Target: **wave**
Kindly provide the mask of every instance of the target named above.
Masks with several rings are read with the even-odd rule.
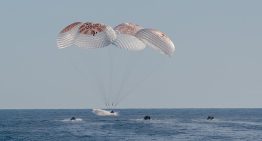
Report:
[[[130,119],[130,121],[141,122],[146,123],[161,124],[171,124],[179,122],[175,119],[156,119],[144,120],[144,118],[138,118],[136,119]]]
[[[247,125],[262,126],[262,123],[260,122],[243,121],[239,120],[231,120],[233,119],[228,120],[215,118],[216,119],[211,120],[201,119],[196,120],[192,120],[192,121],[197,122],[204,122],[219,123],[227,123],[232,124]]]

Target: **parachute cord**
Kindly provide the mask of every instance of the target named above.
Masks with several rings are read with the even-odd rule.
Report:
[[[123,77],[123,78],[120,84],[120,87],[117,92],[116,98],[115,102],[116,100],[116,107],[118,103],[119,102],[117,102],[119,98],[123,92],[124,88],[126,85],[123,84],[126,84],[129,79],[129,77]],[[130,72],[128,73],[123,74],[125,75],[125,74],[129,76],[130,74]]]
[[[141,59],[135,59],[134,64],[132,65],[130,63],[128,60],[128,57],[125,57],[129,55],[124,55],[125,59],[123,59],[124,61],[124,67],[125,71],[124,72],[122,75],[123,79],[122,77],[120,84],[120,88],[118,89],[115,101],[115,105],[117,106],[119,102],[117,101],[119,101],[119,97],[121,97],[122,96],[124,91],[123,91],[124,89],[127,85],[128,80],[130,80],[130,76],[134,71],[136,67],[137,69],[137,66],[139,66],[136,62]],[[128,66],[131,66],[130,68],[126,67]],[[132,60],[134,59],[133,57]],[[141,63],[140,61],[139,63]]]
[[[108,89],[109,103],[109,109],[113,103],[112,98],[111,96],[110,98],[110,94],[112,96],[113,95],[112,92],[112,86],[113,88],[112,84],[113,80],[112,81],[113,77],[113,66],[114,68],[113,63],[113,58],[111,50],[111,48],[108,48],[109,63],[109,80],[108,85],[109,89],[108,87],[109,91]]]
[[[80,77],[83,79],[87,82],[89,82],[88,78],[90,77],[86,75],[88,74],[86,73],[84,73],[73,61],[74,60],[72,55],[69,55],[69,57],[72,59],[68,59],[68,56],[66,56],[65,55],[63,52],[62,55],[64,59],[65,60],[69,60],[64,62],[68,62],[66,63],[72,66],[72,68],[73,68],[83,76],[85,77]],[[104,85],[101,85],[101,81],[97,82],[99,87],[100,86],[101,86],[98,90],[102,91],[100,93],[100,97],[102,93],[104,96],[105,92],[103,90],[106,88],[102,87]],[[100,80],[98,77],[98,76],[95,72],[94,74],[93,72],[94,76],[96,76],[97,79]],[[87,69],[87,72],[88,70],[91,74],[91,69]],[[106,100],[104,100],[105,105],[106,104]],[[100,92],[96,92],[94,93],[98,93]],[[82,60],[84,59],[79,59]]]
[[[127,86],[127,82],[130,81],[131,83],[130,79],[131,81],[133,77],[131,77],[131,74],[134,73],[136,68],[142,64],[144,64],[144,63],[141,58],[143,55],[142,56],[141,52],[139,52],[138,56],[133,57],[132,60],[134,61],[131,61],[135,64],[131,65],[130,69],[127,69],[127,75],[123,75],[127,77],[123,77],[125,78],[123,81],[123,85],[120,92],[119,93],[116,101],[116,105],[118,105],[121,98],[122,97],[127,94],[127,91],[123,91],[125,90],[124,87]],[[130,63],[128,64],[127,62],[126,65],[127,63],[130,67]],[[138,80],[138,82],[136,84],[140,82]],[[136,88],[135,86],[134,89]]]
[[[128,64],[127,60],[122,59],[124,60],[124,65],[125,63],[124,68],[125,70],[123,74],[122,73],[123,79],[121,79],[120,86],[120,87],[117,92],[116,99],[119,97],[123,89],[124,85],[128,79],[129,77],[130,71],[128,71],[127,64]]]
[[[156,68],[155,66],[156,69],[154,69],[143,78],[143,79],[136,83],[136,85],[127,91],[127,93],[118,99],[120,100],[117,101],[117,105],[124,99],[140,87],[142,86],[143,82],[144,82],[153,74],[160,70],[160,68],[162,68],[168,64],[169,63],[161,63],[161,61],[158,61],[156,65],[155,64]]]
[[[116,68],[119,68],[120,66],[120,64],[122,64],[121,66],[123,70],[123,72],[120,76],[120,83],[118,88],[116,88],[116,92],[114,100],[114,107],[118,106],[118,101],[119,97],[120,97],[125,93],[123,93],[127,85],[127,83],[130,79],[131,78],[131,74],[135,72],[132,71],[136,69],[138,65],[137,60],[138,60],[142,60],[139,57],[133,57],[135,54],[141,57],[141,52],[132,52],[133,53],[131,59],[134,60],[134,58],[136,58],[135,61],[132,61],[130,63],[130,58],[129,54],[131,53],[130,51],[122,49],[120,55],[121,56],[117,59],[121,61],[119,63],[118,61],[119,67]],[[141,62],[139,61],[139,65]]]
[[[97,95],[100,95],[102,98],[105,106],[106,104],[107,106],[108,100],[108,99],[106,95],[105,85],[100,77],[100,76],[96,71],[91,68],[93,67],[88,67],[88,65],[86,65],[84,66],[88,68],[85,70],[89,70],[92,74],[94,74],[95,77],[97,81],[94,81],[97,83],[97,87],[100,92],[97,93],[101,93]],[[82,58],[84,58],[83,56],[87,56],[88,55],[85,51],[85,53],[81,52],[82,53]],[[85,72],[85,76],[88,77],[86,73]],[[82,59],[80,60],[84,60],[86,59]]]

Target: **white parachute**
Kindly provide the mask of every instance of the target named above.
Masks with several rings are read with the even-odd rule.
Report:
[[[120,24],[113,29],[109,26],[101,23],[96,23],[88,22],[84,23],[80,22],[76,22],[69,25],[62,30],[59,34],[57,40],[57,44],[58,48],[63,48],[68,47],[74,44],[79,47],[88,48],[98,48],[105,47],[111,44],[113,44],[120,48],[125,48],[125,49],[137,51],[142,50],[147,46],[155,49],[167,55],[171,55],[175,52],[175,47],[173,43],[167,35],[160,31],[155,29],[150,29],[144,28],[138,25],[130,23],[124,23]]]
[[[140,26],[135,24],[129,23],[122,23],[115,27],[114,29],[117,35],[117,37],[114,41],[113,44],[120,48],[125,48],[125,49],[137,51],[142,50],[146,47],[146,44],[135,36],[137,32],[141,29],[143,29],[144,28]]]
[[[99,48],[107,46],[113,42],[116,38],[116,35],[113,29],[109,26],[99,23],[94,23],[88,22],[84,23],[80,22],[76,22],[69,25],[62,30],[59,34],[57,40],[57,44],[58,48],[63,48],[68,47],[74,44],[79,47],[90,48]]]
[[[102,23],[86,22],[85,23],[81,22],[75,22],[65,27],[58,35],[57,40],[57,47],[61,49],[66,48],[72,46],[89,49],[103,48],[112,45],[116,48],[123,49],[129,51],[141,51],[147,48],[151,48],[156,51],[167,56],[171,56],[175,51],[175,47],[173,43],[169,37],[161,31],[154,29],[148,28],[144,28],[136,24],[130,23],[122,23],[113,28],[110,26]],[[111,108],[117,105],[122,98],[119,93],[121,93],[122,86],[125,80],[120,83],[121,87],[120,90],[114,90],[118,92],[117,97],[115,101],[111,100],[110,102],[105,102],[107,108]]]

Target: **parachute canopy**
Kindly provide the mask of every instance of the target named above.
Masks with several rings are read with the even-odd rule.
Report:
[[[123,23],[118,25],[113,29],[111,26],[100,23],[86,22],[85,23],[81,22],[74,22],[63,29],[59,34],[57,38],[57,44],[58,48],[65,48],[74,45],[85,48],[100,48],[108,46],[112,44],[119,48],[135,51],[143,50],[146,47],[152,48],[161,53],[169,56],[173,54],[175,50],[175,46],[171,40],[167,35],[160,31],[155,29],[144,28],[136,24],[130,23]]]
[[[116,38],[115,32],[111,27],[104,24],[98,23],[94,23],[88,22],[84,23],[80,22],[76,22],[71,24],[66,27],[60,32],[58,36],[57,41],[58,48],[63,48],[68,47],[74,44],[79,47],[90,48],[99,48],[104,47],[110,45],[112,41]]]

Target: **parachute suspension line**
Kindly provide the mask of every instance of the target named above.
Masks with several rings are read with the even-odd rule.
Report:
[[[129,78],[128,76],[130,75],[130,71],[126,71],[128,70],[127,68],[124,74],[123,73],[123,78],[121,79],[120,86],[117,92],[116,93],[116,101],[115,99],[116,103],[116,107],[118,104],[118,102],[117,102],[120,96],[123,92],[124,88],[126,85],[125,85],[127,82]]]
[[[113,81],[113,70],[114,66],[113,59],[112,50],[111,52],[112,48],[108,48],[109,64],[109,74],[108,89],[109,105],[109,109],[113,108],[114,105],[113,100],[113,96],[112,98],[113,94],[113,83],[112,85]]]
[[[98,94],[99,92],[98,96],[99,94],[101,98],[102,97],[104,100],[103,100],[105,104],[107,101],[108,101],[106,97],[105,96],[106,92],[105,88],[105,84],[101,78],[101,77],[98,72],[91,68],[94,68],[90,65],[86,65],[84,66],[88,68],[84,70],[88,70],[92,73],[90,74],[94,74],[96,85],[97,83]],[[88,51],[84,53],[82,51],[81,53],[85,56],[89,55],[87,53]],[[81,59],[81,60],[86,62],[85,59]],[[101,65],[100,63],[97,64]]]
[[[128,62],[128,55],[123,55],[124,57],[120,59],[125,61],[123,61],[124,63],[123,68],[124,66],[124,71],[122,75],[122,80],[121,78],[120,86],[116,94],[115,104],[116,106],[120,103],[118,102],[120,97],[125,94],[124,91],[126,87],[128,84],[127,85],[128,80],[130,80],[131,75],[134,71],[135,67],[136,69],[138,65],[136,62],[141,59],[133,59],[137,57],[133,57],[133,55],[130,56],[132,56],[131,60],[132,59],[134,64],[132,66],[129,60]]]
[[[118,104],[132,93],[140,87],[142,86],[143,82],[144,82],[151,76],[158,71],[162,70],[159,68],[162,68],[168,64],[166,63],[162,63],[160,62],[162,61],[158,60],[155,65],[154,69],[145,75],[145,77],[144,77],[139,81],[136,83],[135,82],[135,86],[134,86],[127,91],[125,95],[122,95],[122,97],[120,96],[117,102],[117,104]]]
[[[118,51],[121,53],[116,55],[119,57],[114,61],[119,61],[114,63],[116,63],[116,66],[115,67],[119,69],[117,70],[121,69],[121,66],[125,71],[129,70],[127,68],[127,63],[123,56],[127,56],[122,52],[123,50]],[[124,84],[123,80],[120,83],[120,84],[115,85],[120,87],[115,87],[115,90],[113,96],[113,100],[112,100],[114,104],[115,108],[117,105],[117,99],[119,95],[120,92],[119,91],[123,88],[123,84]],[[118,75],[119,77],[120,75],[120,79],[122,75],[123,79],[127,77],[124,76],[126,76],[125,73],[120,74],[119,72]],[[124,62],[124,64],[122,63],[120,62]]]
[[[117,105],[117,99],[118,99],[120,94],[122,94],[121,92],[124,88],[126,84],[126,82],[130,76],[129,74],[134,67],[131,67],[132,69],[130,69],[126,66],[130,66],[130,64],[128,60],[128,54],[130,54],[131,53],[126,50],[122,49],[123,50],[116,49],[117,54],[112,54],[113,53],[111,51],[112,64],[111,66],[112,70],[112,78],[111,80],[114,85],[110,86],[112,87],[111,95],[111,99],[112,105],[111,103],[112,108],[115,108]],[[118,71],[120,70],[122,70],[120,74]],[[115,53],[115,51],[113,52],[114,53]]]
[[[135,73],[135,69],[139,68],[139,66],[143,64],[143,62],[141,58],[141,56],[143,56],[142,52],[137,52],[137,54],[135,55],[131,55],[131,58],[129,59],[133,60],[129,62],[128,59],[124,62],[126,62],[126,68],[127,68],[128,65],[130,68],[126,69],[126,73],[125,75],[124,73],[124,76],[122,80],[122,84],[121,88],[118,92],[117,100],[116,101],[117,105],[121,102],[119,102],[122,96],[123,98],[125,94],[126,95],[128,91],[127,91],[129,87],[126,86],[129,86],[127,83],[132,81],[132,77],[134,79],[135,77],[136,76],[131,77],[133,72],[134,75]],[[135,82],[138,83],[140,82]],[[131,86],[132,86],[131,84],[130,87]],[[134,81],[136,80],[133,80]]]
[[[106,95],[105,84],[100,77],[100,76],[93,68],[92,70],[92,66],[87,64],[88,65],[83,65],[88,68],[83,70],[89,70],[90,73],[94,75],[96,84],[97,84],[96,87],[97,85],[98,92],[97,92],[103,100],[104,104],[105,104],[105,106],[108,101],[106,96],[104,95]],[[83,57],[85,56],[89,56],[88,52],[87,54],[88,51],[84,52],[86,53],[81,52],[82,54],[82,59],[79,60],[82,60],[83,63],[84,61],[87,62],[87,61],[84,60],[87,60]],[[86,72],[85,75],[87,78],[91,76],[86,75],[88,74]],[[102,64],[97,63],[100,65]]]
[[[101,96],[99,97],[102,97],[104,104],[107,105],[108,101],[107,97],[106,96],[105,83],[99,74],[98,72],[93,69],[92,70],[92,66],[87,64],[88,65],[83,65],[88,69],[83,69],[86,70],[90,70],[88,71],[92,73],[95,78],[95,81],[97,85],[96,85],[98,90],[97,94]],[[82,59],[79,59],[83,61],[81,62],[87,62],[85,58],[84,57],[84,56],[88,56],[91,55],[87,53],[89,51],[83,52],[85,53],[81,52],[82,54]],[[87,78],[91,76],[87,76],[87,73],[86,72],[85,75]],[[96,63],[99,64],[101,67],[101,64],[100,63]]]
[[[89,79],[87,78],[91,78],[87,75],[89,73],[87,72],[82,72],[84,71],[80,69],[73,60],[75,59],[73,57],[70,53],[69,58],[63,53],[63,55],[62,55],[64,59],[65,60],[69,60],[64,62],[68,62],[66,63],[72,66],[72,68],[73,68],[83,76],[83,77],[80,78],[84,79],[84,81],[89,82]],[[97,90],[103,91],[102,92],[104,95],[105,91],[104,93],[105,87],[102,87],[104,85],[101,85],[101,81],[96,82],[99,84],[97,85],[101,87]],[[97,74],[93,72],[93,73],[96,78],[96,79],[101,80],[99,79]],[[83,54],[81,51],[80,55],[81,53],[82,55],[79,56],[82,56],[81,59],[77,58],[79,59],[77,60],[84,60],[86,59],[82,59],[83,58]],[[92,69],[85,69],[91,73]],[[84,64],[83,61],[81,64]],[[94,92],[97,93],[101,93],[99,92]],[[84,66],[86,65],[82,65]]]

